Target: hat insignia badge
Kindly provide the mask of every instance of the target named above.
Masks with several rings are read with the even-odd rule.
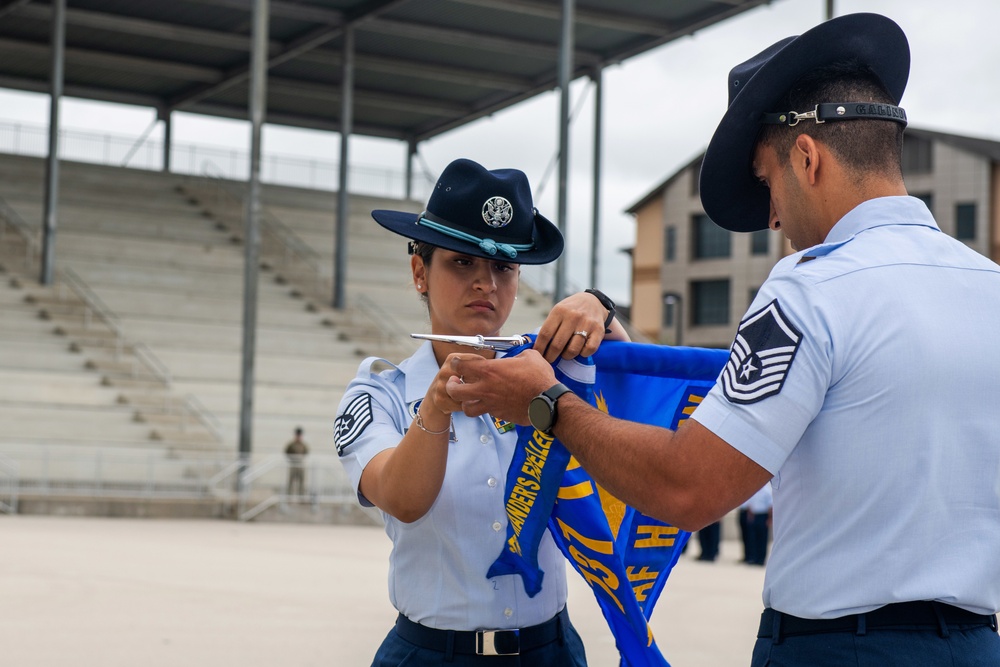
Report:
[[[487,225],[493,228],[500,228],[505,226],[510,223],[513,217],[513,211],[511,203],[503,197],[499,196],[495,196],[490,198],[484,203],[482,211],[482,216]]]

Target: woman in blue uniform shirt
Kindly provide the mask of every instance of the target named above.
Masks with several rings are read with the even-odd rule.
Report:
[[[379,373],[373,367],[377,360],[367,359],[345,393],[335,423],[337,450],[363,505],[379,507],[393,545],[389,573],[389,595],[400,615],[375,656],[373,665],[478,665],[586,665],[584,647],[566,612],[566,569],[564,559],[547,533],[539,549],[539,564],[545,575],[541,592],[528,598],[519,576],[486,578],[487,570],[503,549],[507,522],[504,507],[504,481],[517,439],[513,425],[490,417],[468,418],[444,390],[452,374],[442,365],[449,354],[471,348],[427,341],[413,356]],[[371,214],[381,226],[409,238],[414,288],[427,305],[432,334],[499,336],[516,299],[521,265],[553,262],[563,251],[563,239],[557,228],[534,209],[526,176],[514,169],[490,170],[464,158],[451,163],[441,174],[424,212],[420,214],[378,210]],[[557,303],[540,329],[536,346],[549,359],[592,354],[603,338],[628,338],[613,317],[613,305],[602,294],[580,293]],[[477,353],[490,358],[499,353],[486,349]]]

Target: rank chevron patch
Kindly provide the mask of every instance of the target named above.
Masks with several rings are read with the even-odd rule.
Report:
[[[752,404],[780,392],[801,340],[801,334],[786,317],[775,299],[763,308],[745,319],[738,328],[729,359],[722,375],[724,395],[731,402],[741,404]]]
[[[335,444],[338,455],[343,456],[344,449],[358,438],[368,425],[372,423],[373,419],[371,404],[371,396],[364,392],[352,399],[343,412],[335,421]]]

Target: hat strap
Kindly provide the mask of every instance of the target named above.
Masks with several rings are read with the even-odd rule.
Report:
[[[519,251],[530,251],[535,244],[509,244],[497,242],[489,238],[481,238],[471,234],[454,229],[430,220],[425,217],[420,217],[417,223],[438,232],[454,238],[476,244],[482,250],[491,256],[496,254],[498,250],[511,259],[516,258]]]
[[[871,120],[888,120],[898,122],[905,126],[907,122],[906,111],[900,107],[888,104],[864,103],[829,103],[817,104],[813,111],[799,113],[794,111],[774,113],[763,113],[761,120],[762,124],[795,126],[802,120],[812,119],[817,124],[834,121],[858,119]]]

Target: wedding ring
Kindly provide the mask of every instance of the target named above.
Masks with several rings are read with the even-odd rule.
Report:
[[[585,340],[587,340],[589,336],[589,332],[588,332],[584,330],[579,330],[581,331],[576,331],[575,330],[574,335],[578,335],[582,336]]]

